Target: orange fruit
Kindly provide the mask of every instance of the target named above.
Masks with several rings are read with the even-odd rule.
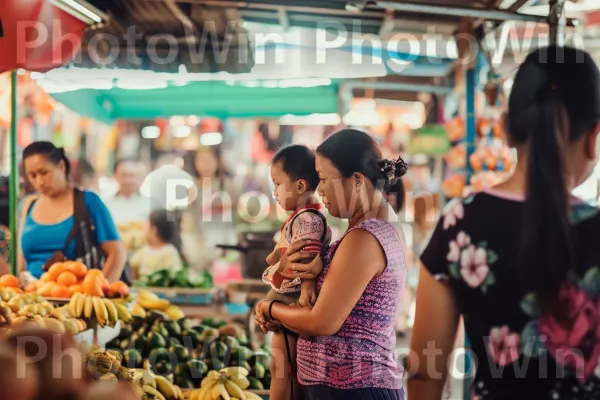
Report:
[[[103,277],[103,274],[101,270],[99,269],[90,269],[87,273],[86,277],[87,276],[92,276],[99,277]]]
[[[98,278],[96,276],[88,275],[84,280],[82,284],[82,292],[91,296],[95,296],[104,297],[104,293],[102,287],[102,281]]]
[[[56,282],[59,275],[67,270],[67,268],[65,264],[61,262],[59,262],[54,264],[49,268],[48,273],[51,281]]]
[[[0,286],[4,287],[8,287],[19,288],[20,286],[19,281],[17,277],[11,274],[7,274],[0,277]]]
[[[67,287],[73,285],[77,283],[77,278],[75,274],[71,272],[67,271],[63,271],[58,277],[56,281],[59,285],[62,285]]]
[[[25,292],[28,293],[32,293],[37,291],[37,288],[35,284],[31,283],[32,284],[28,284],[25,288]]]
[[[83,285],[77,284],[73,285],[72,284],[69,288],[70,291],[74,293],[81,293],[83,289],[82,286]]]
[[[51,282],[51,277],[49,273],[47,272],[45,272],[41,275],[40,280],[40,281],[44,283],[49,282]]]
[[[69,298],[72,296],[72,292],[70,291],[68,287],[61,285],[56,285],[51,289],[50,293],[50,297],[63,298]]]
[[[86,275],[88,271],[87,267],[82,263],[74,261],[70,261],[69,263],[68,261],[67,267],[68,271],[72,272],[78,279],[83,279]]]
[[[117,281],[110,284],[109,288],[111,296],[117,297],[117,296],[121,297],[125,297],[128,296],[129,292],[129,288],[128,287],[124,282],[120,281]]]

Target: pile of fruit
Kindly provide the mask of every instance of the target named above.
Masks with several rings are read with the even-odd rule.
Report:
[[[210,289],[213,285],[213,277],[207,270],[195,276],[189,269],[184,269],[174,272],[167,269],[162,269],[156,271],[150,275],[140,280],[135,283],[136,286],[161,287],[195,288],[198,289]]]
[[[249,387],[249,382],[247,378],[248,374],[247,370],[241,367],[225,368],[219,371],[210,371],[207,376],[201,383],[200,389],[192,391],[189,398],[191,400],[211,400],[228,399],[232,400],[236,399],[241,400],[262,400],[259,396],[254,393],[244,390]]]
[[[239,326],[208,318],[203,320],[201,324],[193,325],[191,320],[184,316],[179,308],[145,290],[141,290],[133,310],[133,317],[131,323],[121,327],[119,337],[107,344],[107,348],[122,352],[124,364],[131,368],[140,368],[147,359],[154,374],[168,376],[172,374],[174,383],[184,389],[198,388],[209,371],[218,371],[230,367],[241,367],[249,372],[247,377],[248,385],[245,389],[258,390],[269,388],[271,379],[269,370],[270,356],[265,350],[254,351],[250,349],[245,331]]]
[[[87,329],[85,321],[76,318],[70,311],[68,307],[55,307],[38,294],[21,294],[12,298],[7,302],[0,302],[0,325],[5,333],[21,324],[32,323],[59,333],[64,333],[77,334]]]
[[[89,270],[84,264],[74,261],[57,262],[51,266],[48,271],[41,276],[40,280],[28,285],[25,289],[26,292],[36,292],[45,297],[64,299],[68,299],[72,297],[74,293],[83,293],[91,296],[116,298],[119,297],[127,297],[129,293],[129,288],[125,283],[118,281],[110,284],[103,275],[101,270],[95,269]]]
[[[71,298],[68,306],[71,313],[77,318],[84,318],[89,319],[93,317],[95,318],[99,326],[115,326],[118,321],[121,320],[126,323],[131,321],[132,317],[131,313],[128,309],[125,300],[103,298],[99,296],[92,296],[81,293],[75,293]]]
[[[94,378],[99,381],[109,383],[126,382],[130,382],[139,399],[175,400],[184,400],[185,398],[181,389],[171,381],[162,375],[156,375],[149,369],[147,363],[145,368],[128,368],[124,363],[123,357],[120,352],[113,350],[102,350],[96,347],[85,359],[87,372]]]

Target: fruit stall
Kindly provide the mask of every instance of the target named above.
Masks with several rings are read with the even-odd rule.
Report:
[[[54,264],[37,280],[30,278],[24,281],[12,275],[0,276],[0,321],[2,334],[9,335],[22,324],[33,324],[55,332],[73,334],[85,356],[85,369],[94,380],[110,382],[130,382],[140,399],[178,400],[186,398],[195,399],[267,399],[270,383],[270,351],[264,343],[253,342],[244,323],[236,323],[234,319],[227,316],[227,307],[223,308],[209,273],[189,278],[180,273],[161,271],[130,288],[120,281],[109,284],[100,270],[90,269],[80,262],[67,261]],[[175,301],[203,298],[203,306],[195,305],[197,310],[205,310],[191,317]]]

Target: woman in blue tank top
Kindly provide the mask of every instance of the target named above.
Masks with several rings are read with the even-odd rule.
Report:
[[[42,274],[44,264],[58,251],[62,251],[68,259],[75,260],[75,239],[64,248],[65,242],[73,227],[74,193],[73,187],[68,180],[70,165],[63,149],[57,148],[50,142],[33,142],[23,151],[23,160],[26,175],[39,194],[27,200],[24,204],[21,233],[21,253],[19,259],[19,271],[26,270],[38,279]],[[106,258],[103,269],[104,274],[109,281],[119,280],[126,262],[126,252],[108,210],[97,194],[84,190],[83,199],[93,224],[97,242]]]

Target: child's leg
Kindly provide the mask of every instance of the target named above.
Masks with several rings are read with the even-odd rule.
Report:
[[[270,399],[291,400],[290,375],[290,366],[283,332],[279,331],[274,334],[272,340],[271,374]],[[297,338],[292,334],[288,333],[287,335],[292,363],[291,369],[292,373],[294,389],[294,400],[299,400],[303,398],[296,374],[296,346]]]

